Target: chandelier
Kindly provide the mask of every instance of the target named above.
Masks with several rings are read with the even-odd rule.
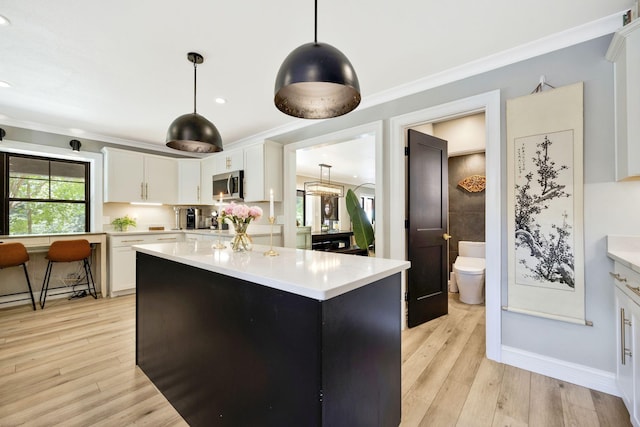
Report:
[[[305,195],[316,196],[323,196],[344,197],[344,186],[331,183],[330,174],[331,166],[326,164],[319,164],[320,168],[320,177],[319,181],[304,182]],[[327,180],[323,180],[324,170],[326,168],[328,169],[327,176]]]

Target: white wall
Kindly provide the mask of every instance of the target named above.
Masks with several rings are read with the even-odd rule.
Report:
[[[483,152],[486,146],[485,113],[480,113],[455,119],[445,121],[433,124],[433,135],[444,140],[448,141],[448,157],[474,153]]]

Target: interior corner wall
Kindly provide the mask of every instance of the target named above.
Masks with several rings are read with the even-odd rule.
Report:
[[[501,312],[502,326],[502,345],[534,354],[609,372],[615,371],[615,322],[613,286],[608,273],[614,264],[606,255],[606,235],[611,234],[640,234],[640,221],[636,221],[640,203],[640,182],[614,182],[614,132],[613,65],[604,58],[612,36],[608,35],[570,47],[379,105],[271,138],[284,144],[318,136],[378,120],[384,120],[386,128],[384,145],[390,147],[388,124],[389,118],[425,109],[497,89],[501,90],[501,175],[506,178],[506,145],[505,100],[530,94],[539,82],[540,76],[544,75],[549,84],[558,87],[584,81],[584,222],[586,313],[587,319],[593,322],[593,327],[583,326],[510,312]],[[507,265],[506,240],[502,240],[502,305],[507,303]],[[501,191],[502,215],[502,234],[506,237],[506,179],[502,179]],[[387,169],[386,176],[395,172]],[[384,236],[389,240],[394,236]]]

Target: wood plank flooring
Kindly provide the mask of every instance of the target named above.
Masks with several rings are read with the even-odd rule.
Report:
[[[29,306],[0,309],[0,426],[186,426],[184,421],[135,364],[135,295],[110,299],[50,300],[45,310],[32,311]],[[487,426],[630,426],[628,414],[619,398],[490,361],[484,357],[484,307],[461,304],[452,293],[448,315],[402,333],[402,426],[464,427]]]

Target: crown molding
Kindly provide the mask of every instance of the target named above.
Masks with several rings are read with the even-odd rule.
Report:
[[[620,27],[621,17],[624,11],[610,15],[590,22],[486,57],[421,78],[412,82],[397,86],[388,90],[364,97],[357,110],[362,110],[407,96],[470,77],[528,59],[594,39],[617,31]],[[74,135],[66,128],[30,122],[17,121],[8,118],[3,120],[3,124],[27,129],[96,140],[113,144],[160,152],[175,154],[175,151],[161,145],[120,138],[94,133],[87,133],[80,135]],[[316,124],[325,120],[298,120],[228,143],[234,147],[240,147]],[[202,155],[193,154],[193,158],[202,158]]]

